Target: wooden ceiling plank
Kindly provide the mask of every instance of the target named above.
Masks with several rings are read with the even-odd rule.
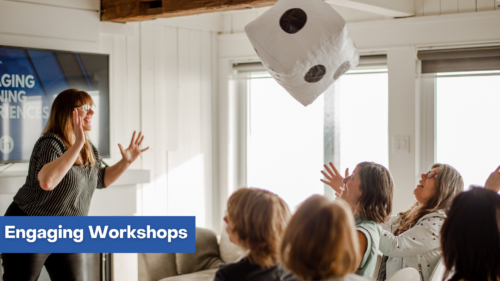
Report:
[[[123,22],[136,21],[151,20],[159,18],[182,16],[214,12],[219,12],[233,10],[264,7],[273,5],[277,0],[138,0],[101,0],[101,21]]]

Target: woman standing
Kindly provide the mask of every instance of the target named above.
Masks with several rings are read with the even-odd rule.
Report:
[[[25,183],[14,197],[14,201],[6,211],[5,216],[84,216],[88,215],[90,203],[95,188],[105,188],[117,180],[120,176],[141,153],[140,146],[144,137],[140,132],[136,139],[134,133],[129,147],[125,151],[119,143],[119,146],[123,159],[113,166],[106,168],[101,168],[102,160],[98,152],[88,138],[88,133],[92,128],[91,120],[94,113],[93,109],[94,104],[90,95],[86,92],[75,89],[69,89],[60,93],[56,98],[52,106],[48,122],[42,135],[35,144],[30,160],[28,176]],[[82,254],[43,254],[2,254],[2,263],[4,270],[3,281],[36,281],[44,264],[52,280],[83,280],[82,263]]]

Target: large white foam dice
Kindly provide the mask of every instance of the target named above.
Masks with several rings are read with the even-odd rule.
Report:
[[[320,95],[336,80],[347,71],[358,64],[359,56],[350,36],[343,18],[328,4],[321,0],[279,0],[273,7],[245,27],[247,35],[264,65],[275,79],[297,100],[305,106],[309,105]]]

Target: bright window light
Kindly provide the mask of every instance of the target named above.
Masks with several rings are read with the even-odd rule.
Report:
[[[324,194],[324,185],[318,180],[323,177],[320,172],[324,163],[324,138],[323,134],[324,120],[324,94],[311,105],[304,107],[294,99],[273,79],[260,75],[253,75],[249,81],[249,125],[247,178],[249,186],[267,189],[279,195],[288,203],[292,210],[297,208],[300,203],[312,194]],[[337,83],[336,102],[339,102],[340,118],[340,153],[340,168],[344,170],[349,166],[351,173],[358,162],[373,161],[388,167],[388,77],[385,70],[365,72],[361,74],[345,75]]]
[[[464,180],[466,189],[472,184],[482,186],[491,172],[500,165],[500,131],[497,126],[500,119],[500,113],[498,109],[500,105],[500,76],[493,76],[450,77],[436,77],[437,85],[437,162],[453,165],[461,173]]]
[[[268,78],[249,79],[249,126],[247,176],[249,186],[267,189],[277,194],[287,202],[292,210],[296,209],[300,203],[313,194],[323,194],[323,184],[320,180],[323,161],[323,136],[324,100],[322,95],[312,104],[306,107],[302,105],[286,92],[274,79]]]
[[[370,161],[378,163],[388,167],[388,74],[381,71],[371,73],[350,75],[345,75],[337,82],[340,96],[340,167],[336,167],[343,173],[347,167],[352,172],[358,163],[366,161]]]

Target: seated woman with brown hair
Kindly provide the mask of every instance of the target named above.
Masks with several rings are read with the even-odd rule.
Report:
[[[292,218],[285,232],[280,249],[280,255],[283,265],[302,280],[362,281],[370,279],[353,274],[358,267],[360,257],[358,240],[351,211],[346,203],[341,200],[331,202],[323,196],[315,195],[306,200],[299,208]]]
[[[232,243],[237,245],[248,253],[236,262],[222,265],[217,272],[215,277],[215,281],[229,280],[267,281],[290,280],[297,280],[292,274],[278,265],[278,249],[281,237],[291,216],[290,210],[284,200],[275,194],[265,190],[253,188],[242,188],[233,193],[229,199],[227,205],[227,215],[224,219],[227,224],[226,230]]]
[[[327,180],[321,180],[332,187],[337,193],[350,207],[356,223],[357,236],[359,240],[360,245],[359,249],[361,258],[359,261],[356,274],[368,277],[373,277],[377,260],[381,230],[380,224],[384,223],[389,219],[392,208],[392,201],[394,185],[390,172],[382,165],[372,162],[363,162],[358,164],[350,177],[346,169],[346,178],[342,177],[333,164],[324,165],[326,171],[321,171]]]
[[[500,189],[500,166],[490,176],[484,188],[473,188],[467,192],[463,192],[454,199],[450,209],[447,213],[448,217],[444,223],[441,232],[441,241],[444,263],[446,268],[445,277],[452,281],[500,281],[500,197],[497,193]]]

